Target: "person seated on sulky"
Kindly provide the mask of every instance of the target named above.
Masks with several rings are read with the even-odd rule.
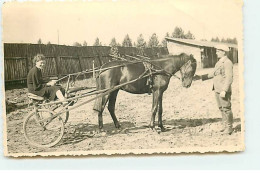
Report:
[[[52,101],[57,99],[57,97],[60,101],[64,101],[65,100],[64,93],[65,95],[65,90],[61,86],[55,85],[57,81],[56,80],[52,80],[48,82],[42,78],[42,71],[45,65],[46,60],[44,55],[40,54],[38,54],[34,57],[33,62],[34,66],[29,72],[27,78],[27,82],[28,92],[34,94],[48,99]]]

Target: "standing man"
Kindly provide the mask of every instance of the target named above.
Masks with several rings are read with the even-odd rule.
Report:
[[[222,124],[223,128],[219,130],[225,134],[227,134],[231,135],[233,131],[233,114],[231,108],[231,96],[232,92],[231,87],[233,80],[233,64],[229,58],[227,56],[229,49],[228,47],[223,45],[219,45],[216,52],[218,60],[212,73],[204,75],[201,76],[201,77],[203,81],[208,79],[213,78],[213,90],[215,91],[215,95],[218,107],[222,114]]]

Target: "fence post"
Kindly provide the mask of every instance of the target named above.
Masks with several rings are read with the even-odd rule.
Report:
[[[56,57],[55,58],[55,62],[56,72],[59,79],[61,76],[61,72],[59,68],[58,64],[60,64],[60,57],[58,56]]]
[[[85,71],[87,69],[84,69],[82,58],[83,57],[78,56],[79,63],[80,67],[80,71]],[[87,77],[85,73],[83,74],[86,79],[87,79]]]
[[[93,71],[93,79],[95,79],[95,61],[93,59],[93,69],[92,67]]]

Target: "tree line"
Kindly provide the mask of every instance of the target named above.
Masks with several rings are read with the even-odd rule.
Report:
[[[118,42],[115,37],[110,40],[109,46],[113,46],[132,47],[144,48],[149,47],[167,47],[165,37],[179,38],[188,39],[195,39],[195,37],[189,30],[186,34],[184,31],[181,27],[175,27],[175,28],[171,35],[169,34],[171,33],[167,32],[161,42],[160,42],[156,33],[153,33],[150,37],[148,41],[145,41],[143,34],[139,34],[139,35],[136,40],[137,41],[134,41],[130,38],[128,34],[127,33],[123,40],[122,43]],[[95,46],[106,46],[106,45],[102,43],[98,37],[97,37],[92,45]],[[85,40],[82,44],[78,42],[74,42],[73,45],[74,46],[80,47],[83,46],[87,46],[89,45]],[[41,39],[39,39],[37,43],[39,44],[43,44]],[[51,44],[50,40],[46,45]]]
[[[223,38],[220,40],[217,36],[216,38],[212,38],[211,41],[213,42],[217,42],[228,43],[237,44],[237,39],[235,38],[231,39],[233,38],[225,38],[227,39]]]
[[[182,28],[177,26],[171,34],[168,31],[165,35],[161,42],[160,42],[156,33],[153,33],[150,37],[148,41],[145,41],[143,34],[139,34],[139,35],[136,40],[137,41],[134,41],[130,38],[128,34],[127,33],[122,42],[123,43],[118,42],[115,37],[112,38],[109,44],[109,46],[114,47],[114,46],[131,47],[145,48],[148,47],[167,47],[167,43],[165,39],[165,37],[175,38],[188,39],[195,39],[195,36],[189,31],[185,33],[183,29]],[[236,38],[230,39],[232,38],[228,38],[226,39],[222,38],[221,41],[218,37],[210,39],[213,42],[219,42],[232,43],[237,44],[237,42]],[[102,43],[98,37],[97,37],[92,45],[95,46],[105,46],[107,45],[103,44]],[[88,44],[85,40],[82,44],[78,42],[74,42],[73,45],[74,46],[80,47],[83,46],[88,46]],[[42,42],[40,38],[38,41],[38,44],[42,44]],[[49,41],[48,44],[51,44]],[[206,41],[205,38],[204,41]]]

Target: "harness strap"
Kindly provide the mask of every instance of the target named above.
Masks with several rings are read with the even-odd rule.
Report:
[[[146,85],[150,86],[149,87],[148,92],[149,96],[151,94],[151,90],[153,86],[152,75],[152,64],[148,62],[144,61],[143,64],[145,68],[146,69],[144,70],[149,72],[149,74]]]

